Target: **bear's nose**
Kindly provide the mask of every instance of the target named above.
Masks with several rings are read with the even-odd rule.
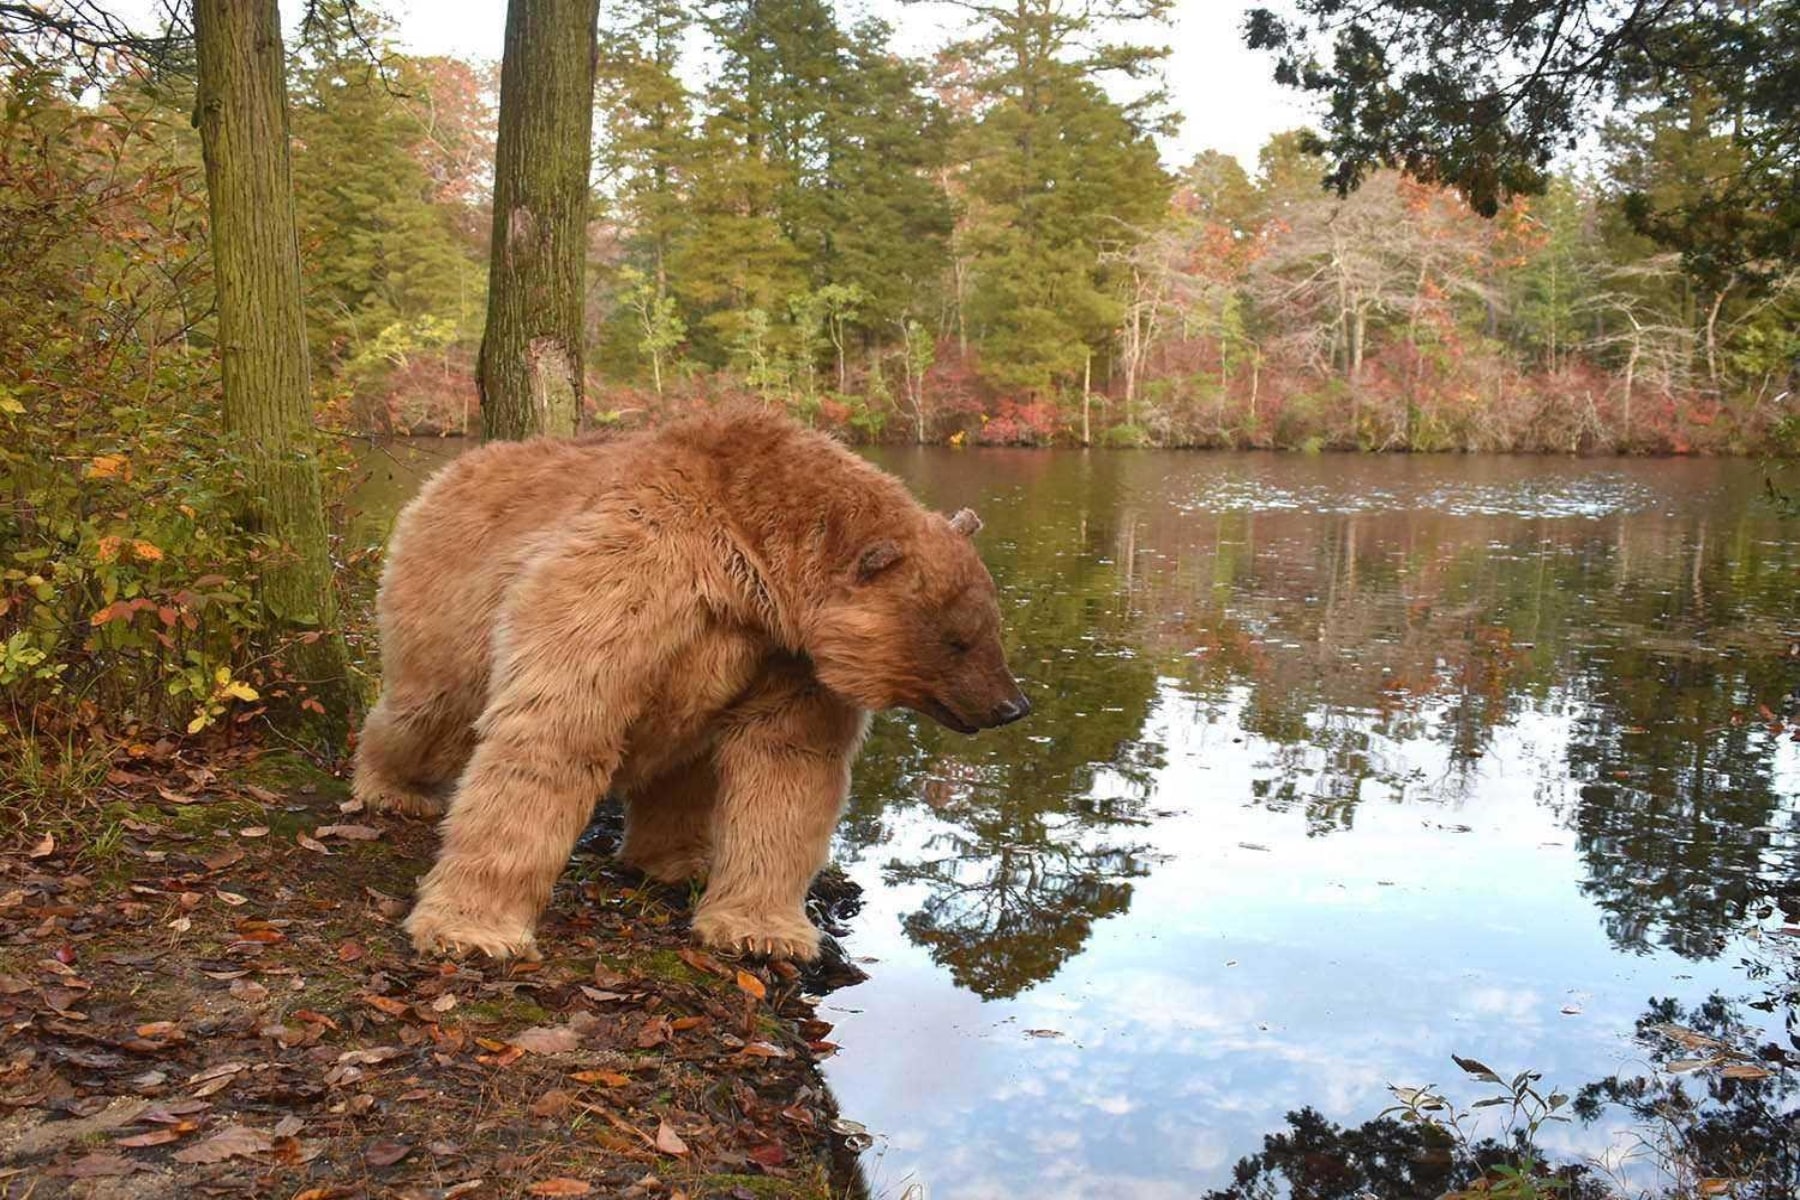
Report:
[[[1021,694],[1015,699],[1004,701],[995,709],[993,722],[995,726],[1001,726],[1015,722],[1030,714],[1032,710],[1028,698]]]

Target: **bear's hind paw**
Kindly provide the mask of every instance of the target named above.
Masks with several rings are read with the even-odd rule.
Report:
[[[359,771],[353,779],[352,794],[370,812],[422,818],[435,818],[443,815],[446,805],[442,797],[432,792],[385,778],[375,774]]]

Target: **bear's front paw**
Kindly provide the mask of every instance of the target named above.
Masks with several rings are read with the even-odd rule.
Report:
[[[693,919],[693,934],[701,944],[716,950],[809,962],[819,957],[820,932],[802,915],[786,916],[752,916],[739,913],[708,911],[703,905]]]
[[[522,958],[536,962],[540,957],[532,927],[515,922],[496,922],[444,907],[426,898],[418,903],[403,925],[418,952],[460,957],[472,952],[479,952],[496,959]]]

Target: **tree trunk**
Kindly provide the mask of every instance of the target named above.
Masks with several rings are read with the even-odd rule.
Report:
[[[540,434],[570,435],[578,426],[583,384],[583,307],[598,0],[509,0],[505,31],[496,153],[488,312],[477,371],[485,436],[514,439]]]
[[[308,693],[326,712],[310,726],[334,742],[348,727],[353,692],[337,617],[322,483],[311,416],[309,367],[290,167],[283,49],[277,0],[196,0],[195,15],[199,86],[195,119],[201,134],[209,208],[226,431],[244,460],[244,522],[281,545],[265,562],[256,586],[274,639],[293,641],[282,655]]]
[[[1084,362],[1084,372],[1081,413],[1081,426],[1082,430],[1081,443],[1084,447],[1091,445],[1090,409],[1091,405],[1091,348],[1087,353]]]

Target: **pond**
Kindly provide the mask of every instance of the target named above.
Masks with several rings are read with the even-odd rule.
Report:
[[[838,840],[838,859],[867,892],[847,945],[871,977],[824,1002],[840,1052],[826,1067],[843,1112],[875,1136],[862,1166],[875,1196],[1192,1197],[1233,1186],[1233,1167],[1301,1111],[1354,1128],[1393,1102],[1387,1085],[1441,1083],[1464,1102],[1488,1093],[1455,1068],[1453,1053],[1480,1059],[1506,1074],[1531,1068],[1568,1093],[1649,1068],[1639,1022],[1678,1021],[1788,1048],[1793,979],[1780,951],[1800,926],[1800,747],[1792,710],[1800,680],[1800,527],[1770,510],[1755,463],[881,448],[869,454],[939,510],[974,506],[987,524],[980,541],[1003,595],[1012,661],[1036,707],[1029,721],[968,740],[901,713],[877,719]],[[1604,1106],[1541,1136],[1558,1156],[1602,1160],[1630,1179],[1645,1171],[1631,1114]],[[1796,1098],[1787,1071],[1746,1091],[1767,1131],[1790,1130]],[[434,443],[377,464],[392,496],[447,447]]]

